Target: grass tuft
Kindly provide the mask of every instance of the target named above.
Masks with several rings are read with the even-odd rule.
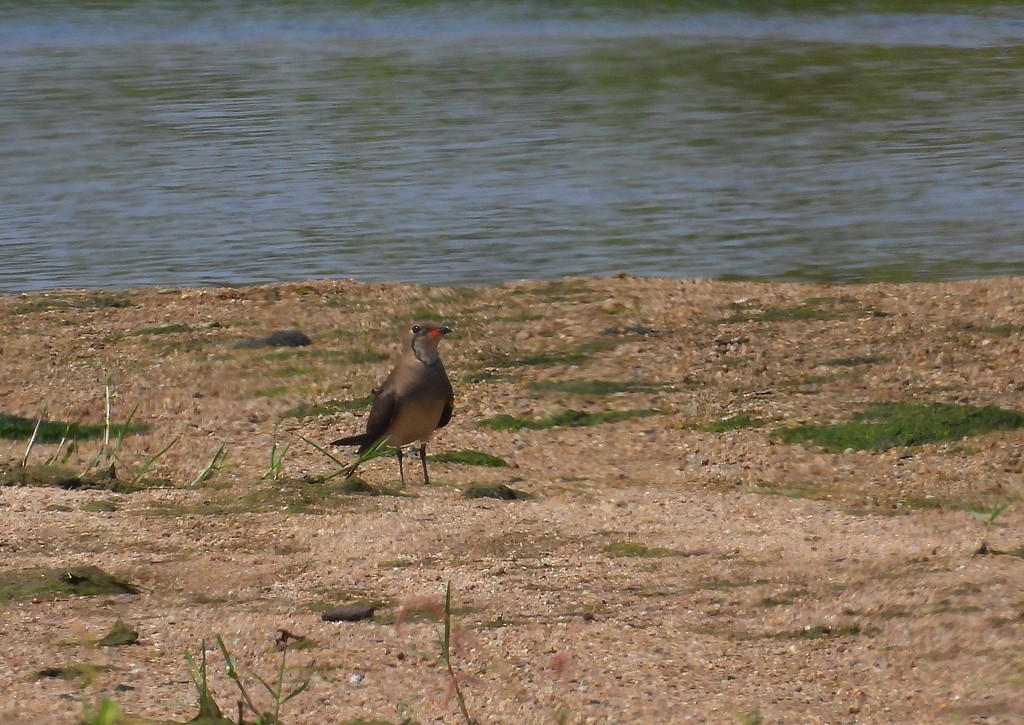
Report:
[[[888,362],[890,358],[883,356],[851,356],[853,357],[833,358],[825,361],[824,364],[828,366],[839,367],[854,367],[864,365],[870,365]]]
[[[616,557],[662,557],[680,555],[679,551],[671,549],[659,547],[649,547],[641,543],[623,540],[614,542],[604,547],[603,552],[609,556]]]
[[[139,336],[148,335],[157,335],[172,334],[186,332],[190,332],[192,328],[188,324],[182,323],[171,323],[162,325],[142,328],[135,330],[130,334]]]
[[[106,490],[118,493],[128,493],[155,488],[162,488],[171,485],[167,478],[137,476],[130,480],[120,480],[101,471],[79,472],[61,464],[50,463],[41,465],[16,466],[6,469],[0,469],[0,486],[50,486],[67,490]]]
[[[722,419],[704,426],[703,430],[710,432],[728,432],[745,428],[758,427],[762,426],[765,422],[763,419],[752,416],[747,413],[740,413],[735,415]]]
[[[56,310],[86,309],[112,309],[127,308],[133,306],[132,300],[119,295],[99,293],[94,293],[85,295],[63,294],[52,295],[45,293],[27,302],[18,306],[14,310],[16,314],[24,314]]]
[[[239,697],[236,702],[238,711],[238,725],[243,725],[247,714],[254,716],[257,725],[281,725],[280,712],[284,704],[303,693],[312,681],[310,677],[286,685],[285,679],[287,656],[290,641],[302,642],[306,638],[278,628],[279,635],[275,640],[275,648],[282,653],[274,677],[266,679],[254,672],[249,676],[256,681],[271,699],[270,709],[258,705],[242,677],[235,657],[230,654],[221,635],[216,635],[216,641],[226,670],[226,674],[235,684]],[[215,700],[208,683],[208,671],[205,641],[203,641],[198,661],[189,650],[185,654],[193,684],[197,692],[199,713],[189,723],[208,723],[212,725],[233,725],[233,721],[225,717]]]
[[[556,380],[531,382],[527,386],[529,390],[542,393],[554,393],[570,395],[590,395],[601,396],[622,393],[643,393],[660,392],[670,389],[669,384],[657,382],[573,379],[561,381]]]
[[[1018,496],[1017,498],[995,502],[985,511],[970,510],[971,515],[983,526],[983,533],[974,555],[980,555],[1004,553],[991,547],[989,540],[992,528],[996,526],[999,518],[1007,508],[1022,498]]]
[[[329,416],[341,412],[349,412],[362,410],[370,406],[373,400],[373,396],[366,396],[353,400],[330,400],[315,404],[305,403],[296,406],[285,411],[279,415],[279,419],[293,418],[300,419]]]

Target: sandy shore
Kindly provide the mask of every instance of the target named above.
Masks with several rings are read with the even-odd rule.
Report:
[[[480,723],[629,722],[1014,723],[1024,721],[1024,502],[1007,508],[990,538],[1000,555],[974,556],[983,528],[969,513],[1024,492],[1021,429],[878,452],[836,451],[780,442],[779,431],[802,423],[846,420],[875,401],[941,402],[1024,410],[1024,278],[904,285],[831,286],[655,280],[623,277],[525,283],[476,290],[320,281],[241,288],[61,292],[0,296],[0,414],[103,425],[108,377],[115,423],[130,417],[147,428],[125,436],[118,453],[116,490],[21,486],[0,487],[0,541],[4,574],[40,567],[97,566],[139,587],[140,594],[2,602],[0,681],[7,683],[0,722],[75,723],[82,717],[81,677],[38,676],[48,668],[95,665],[85,699],[111,698],[135,718],[185,722],[197,711],[184,653],[221,633],[243,672],[273,677],[279,656],[272,644],[279,627],[306,638],[288,657],[288,678],[313,677],[308,690],[282,708],[283,723],[399,722],[395,707],[410,708],[418,722],[460,722],[429,614],[454,585],[457,668],[470,712]],[[472,450],[501,457],[506,468],[433,462],[431,487],[419,486],[415,464],[404,496],[348,495],[332,477],[336,465],[312,446],[360,429],[363,409],[343,403],[365,397],[392,365],[401,328],[413,317],[438,317],[454,327],[442,350],[456,390],[456,418],[432,443],[431,453]],[[567,411],[646,413],[599,425],[498,431],[482,424],[500,413],[534,421]],[[302,348],[238,348],[235,343],[295,327],[313,340]],[[361,599],[377,606],[374,618],[349,624],[322,621],[323,608]],[[532,496],[526,500],[467,499],[461,492],[473,484],[503,484]],[[211,685],[225,712],[233,712],[236,692],[211,652]],[[119,619],[139,632],[139,643],[116,648],[93,645]],[[379,459],[360,472],[373,486],[396,486],[395,460]],[[85,471],[102,442],[90,439],[69,454],[68,467]],[[10,471],[25,455],[25,440],[0,440],[0,461]],[[34,445],[28,463],[37,466],[67,449],[51,443]],[[147,459],[174,442],[134,487],[127,485]],[[270,467],[274,442],[288,448],[275,481]],[[224,458],[197,482],[221,446]],[[269,700],[250,678],[257,701]]]

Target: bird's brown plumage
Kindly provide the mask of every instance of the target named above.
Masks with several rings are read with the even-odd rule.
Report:
[[[334,441],[332,445],[357,445],[359,454],[364,453],[385,437],[389,446],[397,448],[402,480],[404,485],[404,468],[402,464],[402,447],[419,441],[425,483],[429,483],[426,462],[426,444],[436,429],[446,426],[452,418],[454,394],[438,351],[438,344],[443,336],[451,331],[450,327],[434,322],[412,322],[403,336],[402,357],[381,386],[376,390],[364,433]]]

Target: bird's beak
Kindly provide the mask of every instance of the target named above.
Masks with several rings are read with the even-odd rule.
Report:
[[[433,338],[448,334],[452,332],[452,330],[449,326],[445,325],[428,332],[429,336]]]

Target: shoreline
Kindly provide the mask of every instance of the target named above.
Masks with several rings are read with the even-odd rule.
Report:
[[[526,285],[554,283],[574,280],[595,282],[618,279],[632,279],[636,281],[687,284],[734,284],[823,286],[828,287],[857,287],[877,285],[931,285],[997,282],[1024,279],[1024,274],[1011,272],[962,277],[944,277],[924,278],[897,270],[892,276],[886,275],[855,279],[845,279],[838,275],[816,277],[795,275],[780,277],[766,277],[731,275],[720,277],[682,277],[651,275],[622,271],[599,274],[566,274],[547,277],[510,279],[505,281],[478,284],[464,283],[436,283],[383,279],[376,280],[351,277],[322,277],[245,282],[215,282],[203,284],[155,284],[120,286],[56,286],[37,289],[0,291],[0,297],[66,294],[157,292],[246,289],[311,285],[315,286],[341,284],[371,287],[391,285],[405,287],[468,289],[499,289]]]

